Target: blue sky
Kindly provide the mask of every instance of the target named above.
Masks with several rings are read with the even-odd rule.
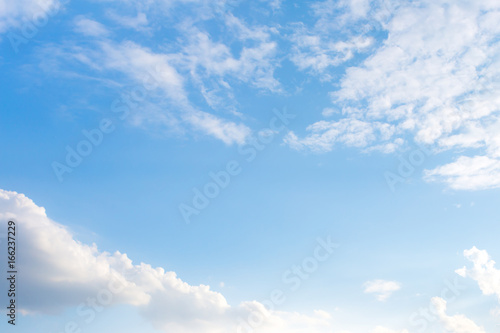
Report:
[[[500,271],[493,262],[499,258],[498,190],[500,186],[499,85],[499,5],[493,1],[434,1],[350,0],[306,2],[275,1],[56,1],[25,0],[14,3],[0,0],[1,95],[0,132],[0,205],[2,248],[9,219],[18,224],[19,283],[17,328],[2,320],[1,327],[8,332],[174,332],[230,332],[395,333],[423,332],[494,333],[500,323]],[[2,304],[9,301],[2,291]]]

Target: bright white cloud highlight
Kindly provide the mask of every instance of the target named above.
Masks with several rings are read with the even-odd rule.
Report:
[[[376,295],[377,300],[384,301],[390,297],[392,293],[400,289],[401,289],[401,285],[398,281],[376,280],[368,281],[363,284],[365,294],[366,293],[372,293]]]
[[[167,332],[189,333],[200,332],[216,333],[227,332],[236,332],[236,328],[240,325],[244,328],[246,318],[260,318],[261,323],[255,326],[255,333],[297,333],[305,331],[319,333],[331,332],[332,326],[330,315],[323,311],[316,311],[310,316],[302,314],[279,311],[271,311],[258,301],[244,302],[237,306],[230,306],[222,294],[212,291],[208,285],[192,286],[184,282],[173,272],[166,271],[162,268],[155,268],[145,263],[135,264],[124,254],[117,251],[113,254],[99,251],[96,245],[86,245],[75,240],[68,229],[47,217],[45,209],[36,205],[28,198],[22,194],[0,190],[0,219],[15,221],[20,232],[23,249],[18,255],[18,264],[23,266],[23,274],[19,276],[24,295],[31,295],[21,301],[23,313],[57,313],[69,307],[76,307],[83,303],[90,297],[99,298],[108,290],[119,290],[110,297],[104,297],[107,301],[99,305],[130,304],[137,307],[138,311],[157,328]]]
[[[456,161],[436,168],[432,170],[425,170],[424,176],[427,181],[435,181],[442,180],[448,184],[450,188],[458,190],[478,190],[483,189],[496,188],[500,186],[500,160],[491,158],[487,156],[474,156],[474,157],[461,156]]]
[[[471,278],[477,282],[484,295],[496,295],[500,302],[500,270],[495,267],[495,261],[491,259],[486,250],[478,250],[475,246],[470,249],[464,251],[464,256],[473,263],[473,267],[471,268],[464,267],[455,271],[456,273],[463,277]]]
[[[98,305],[128,304],[136,307],[139,312],[158,329],[168,332],[190,333],[199,332],[219,333],[233,331],[239,328],[246,333],[253,327],[255,333],[300,333],[305,331],[313,333],[331,333],[334,328],[334,318],[326,311],[316,310],[310,315],[281,311],[272,311],[257,301],[243,302],[237,306],[229,305],[222,294],[211,290],[207,285],[192,286],[181,280],[175,273],[159,267],[155,268],[145,263],[134,264],[126,254],[119,252],[111,253],[99,251],[96,244],[88,245],[75,240],[68,229],[48,218],[44,209],[22,194],[0,189],[0,219],[16,221],[24,249],[18,253],[18,264],[23,266],[23,274],[19,277],[24,291],[20,298],[23,314],[55,314],[72,307],[78,309],[90,298],[105,299]],[[464,251],[465,256],[474,263],[474,267],[457,270],[460,275],[476,280],[484,294],[500,296],[500,271],[494,268],[494,263],[485,251],[474,248]],[[453,333],[485,333],[484,329],[463,315],[450,316],[446,312],[446,301],[436,296],[431,302],[444,328]],[[364,292],[374,294],[380,302],[402,287],[397,281],[375,280],[364,283]],[[392,330],[378,325],[371,333],[408,333],[407,330]],[[31,296],[23,299],[22,295]]]

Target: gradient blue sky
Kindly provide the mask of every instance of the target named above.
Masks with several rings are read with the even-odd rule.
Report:
[[[286,297],[254,332],[406,333],[411,332],[495,333],[500,323],[500,273],[492,260],[500,258],[498,208],[500,180],[499,60],[500,6],[496,1],[429,1],[353,0],[296,2],[288,1],[157,1],[1,1],[0,6],[1,89],[0,138],[0,217],[18,221],[20,271],[18,324],[13,329],[3,317],[0,327],[8,332],[64,332],[67,321],[75,321],[82,332],[235,332],[240,319],[256,313],[275,288],[284,291]],[[127,290],[87,324],[77,306],[103,289],[111,271],[130,283]],[[192,206],[195,193],[213,181],[210,174],[222,171],[234,160],[242,170],[187,223],[179,207]],[[289,269],[312,257],[320,239],[330,238],[340,246],[292,291],[284,276]],[[87,139],[83,131],[97,131],[104,121],[113,126],[75,167],[67,165],[68,148],[76,151]],[[459,294],[443,306],[449,282],[460,285]],[[432,321],[414,313],[434,306],[437,310]],[[291,114],[283,129],[273,131],[271,124],[283,124],[276,114]],[[125,253],[132,262],[130,267],[112,254]],[[177,280],[166,273],[151,273],[157,267],[177,274]],[[54,171],[62,165],[72,172]]]

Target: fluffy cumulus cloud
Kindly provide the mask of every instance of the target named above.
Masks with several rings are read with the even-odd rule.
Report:
[[[127,256],[118,252],[111,254],[98,251],[96,246],[82,244],[75,240],[65,227],[54,222],[46,216],[44,208],[36,206],[30,199],[21,194],[0,190],[0,219],[5,220],[14,220],[23,234],[19,241],[23,242],[23,250],[18,255],[19,263],[25,272],[21,278],[30,278],[22,282],[29,298],[23,299],[24,311],[29,313],[46,312],[50,313],[60,311],[65,307],[78,304],[84,300],[90,295],[95,295],[101,290],[108,288],[108,282],[113,282],[112,289],[123,285],[125,290],[115,297],[115,301],[138,305],[147,303],[150,297],[146,292],[141,291],[135,283],[127,280],[122,273],[133,267]]]
[[[18,241],[23,243],[23,250],[18,255],[18,265],[24,270],[19,278],[25,292],[20,295],[19,303],[23,314],[56,314],[68,308],[75,308],[84,320],[93,320],[84,310],[94,306],[111,306],[117,304],[128,304],[137,308],[138,312],[156,328],[168,332],[190,333],[195,332],[221,333],[230,331],[264,333],[297,333],[301,332],[324,333],[335,332],[335,318],[325,311],[317,310],[308,315],[295,312],[278,311],[271,306],[255,301],[247,301],[235,306],[229,304],[221,293],[213,291],[206,285],[193,286],[181,280],[174,272],[142,263],[134,263],[126,254],[119,252],[111,253],[99,251],[95,244],[89,245],[77,241],[66,227],[50,219],[44,209],[22,194],[10,191],[0,190],[0,220],[14,220],[20,233]],[[476,280],[484,294],[500,296],[500,272],[486,252],[473,248],[464,252],[466,258],[473,262],[473,267],[456,270],[460,275]],[[451,315],[447,314],[446,300],[435,296],[431,301],[433,312],[438,317],[443,328],[453,333],[485,333],[484,329],[462,314]],[[375,294],[378,300],[384,301],[394,292],[401,288],[400,283],[393,281],[375,280],[364,283],[364,292]],[[376,326],[371,333],[408,333],[408,330],[394,330],[381,326]],[[22,295],[31,295],[27,299]],[[499,312],[493,308],[492,313]]]
[[[457,333],[485,333],[484,329],[465,316],[460,314],[458,315],[450,316],[446,314],[447,305],[445,300],[439,297],[433,297],[431,302],[437,315],[443,326],[448,332]]]
[[[495,261],[491,259],[486,250],[480,250],[475,247],[472,248],[464,251],[464,256],[473,263],[473,267],[471,268],[464,267],[455,271],[461,276],[471,278],[477,282],[484,295],[496,295],[500,302],[500,270],[495,267]]]
[[[401,285],[398,281],[375,280],[372,281],[368,281],[363,284],[365,294],[366,293],[372,293],[376,295],[377,300],[384,301],[388,299],[392,294],[392,293],[401,289]]]
[[[452,150],[469,152],[446,165],[427,171],[427,180],[447,182],[454,189],[480,189],[500,186],[500,141],[499,130],[500,87],[498,78],[500,74],[498,33],[500,29],[497,23],[500,18],[499,2],[485,0],[466,2],[440,0],[415,3],[400,3],[400,7],[390,7],[391,15],[380,15],[381,11],[365,10],[363,6],[355,6],[360,9],[359,17],[369,17],[387,32],[387,37],[379,47],[358,66],[348,68],[340,83],[340,88],[331,93],[335,107],[342,111],[342,119],[328,122],[320,121],[308,127],[305,137],[300,137],[295,133],[290,133],[286,140],[294,148],[329,152],[336,143],[365,147],[382,146],[384,151],[391,152],[408,139],[435,146],[437,151]],[[319,45],[319,37],[308,38],[308,45]],[[308,67],[310,62],[304,60],[299,67]],[[389,130],[377,133],[382,124]],[[353,123],[363,125],[358,127],[344,125]],[[332,7],[332,2],[327,1],[323,4]],[[352,135],[356,141],[348,140]],[[317,66],[318,70],[326,68]]]
[[[173,272],[151,266],[145,263],[135,264],[122,252],[109,253],[99,251],[96,245],[87,245],[75,240],[68,229],[48,218],[44,209],[22,194],[0,190],[0,220],[14,220],[21,235],[19,242],[23,242],[23,250],[19,254],[18,263],[23,267],[22,282],[24,294],[31,297],[20,300],[23,312],[28,314],[43,313],[56,313],[68,307],[77,307],[89,298],[96,298],[98,306],[117,304],[129,304],[137,307],[139,312],[157,328],[169,332],[187,333],[192,332],[205,332],[214,333],[234,331],[241,325],[241,333],[254,327],[256,332],[303,332],[304,328],[309,332],[331,332],[332,318],[325,311],[317,311],[310,315],[277,311],[271,311],[261,303],[254,301],[244,302],[237,306],[230,306],[222,294],[213,291],[206,285],[193,286],[184,282]]]
[[[263,333],[295,333],[304,332],[331,333],[335,328],[334,320],[328,312],[317,310],[310,315],[275,310],[257,301],[247,301],[235,306],[228,304],[224,296],[205,285],[193,286],[181,280],[174,272],[142,263],[136,264],[125,254],[120,252],[110,253],[99,251],[95,244],[89,245],[76,241],[66,227],[50,219],[44,209],[22,194],[0,189],[0,220],[14,220],[21,235],[19,240],[23,245],[23,250],[18,255],[18,263],[23,267],[23,274],[19,277],[25,291],[20,297],[23,314],[56,314],[71,306],[81,310],[93,306],[111,306],[115,304],[128,304],[136,307],[141,314],[158,329],[168,332],[190,333],[195,332],[221,333],[231,331]],[[494,268],[494,263],[485,252],[474,248],[464,251],[466,257],[475,264],[471,269],[464,268],[457,271],[460,275],[477,280],[483,293],[500,295],[500,272]],[[447,315],[446,310],[446,301],[436,296],[431,302],[444,328],[454,333],[485,333],[482,328],[463,315]],[[375,280],[364,283],[365,292],[375,294],[380,301],[386,300],[393,292],[400,289],[400,283],[393,281]],[[408,330],[394,330],[377,325],[371,333],[408,333]],[[82,311],[85,320],[92,319]],[[84,303],[93,298],[94,303]],[[21,298],[28,294],[30,298]]]

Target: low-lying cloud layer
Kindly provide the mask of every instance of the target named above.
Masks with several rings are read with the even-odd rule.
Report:
[[[205,285],[193,286],[184,282],[173,272],[143,263],[135,264],[123,253],[117,251],[113,254],[99,251],[95,244],[87,245],[75,240],[67,228],[47,217],[45,210],[24,195],[0,189],[0,220],[15,220],[20,231],[23,250],[18,253],[18,261],[23,271],[23,294],[31,296],[22,300],[22,311],[26,314],[57,314],[68,308],[75,308],[89,322],[93,317],[84,311],[89,298],[93,298],[98,306],[111,306],[115,304],[128,304],[136,307],[139,312],[157,328],[169,332],[189,333],[200,332],[218,333],[227,332],[287,333],[312,332],[323,333],[336,331],[335,317],[322,310],[311,311],[312,315],[273,310],[256,301],[247,301],[235,306],[228,304],[224,296]],[[463,268],[456,271],[459,275],[475,279],[485,295],[495,294],[500,297],[499,273],[486,251],[473,248],[464,252],[466,258],[473,262],[473,268]],[[450,315],[446,314],[446,301],[436,296],[431,301],[444,328],[454,333],[485,333],[482,328],[462,314]],[[380,300],[386,300],[392,292],[400,289],[401,285],[395,281],[373,280],[365,284],[365,292],[375,292]],[[373,332],[398,332],[378,325]]]
[[[90,297],[96,298],[100,305],[129,304],[137,307],[138,311],[156,327],[167,332],[236,332],[241,325],[240,332],[244,332],[250,324],[256,323],[256,332],[300,332],[305,326],[309,332],[326,332],[331,323],[331,317],[323,311],[313,312],[312,316],[301,314],[277,311],[271,312],[262,304],[256,301],[244,302],[237,306],[229,305],[223,295],[212,290],[206,285],[192,286],[183,281],[173,272],[151,266],[145,263],[135,264],[123,253],[118,252],[112,253],[100,252],[95,244],[88,245],[78,242],[65,227],[48,218],[44,209],[22,194],[0,190],[0,220],[15,220],[20,231],[23,250],[18,253],[18,260],[23,272],[23,294],[31,296],[22,300],[23,312],[30,314],[58,313],[69,307],[78,307]]]

